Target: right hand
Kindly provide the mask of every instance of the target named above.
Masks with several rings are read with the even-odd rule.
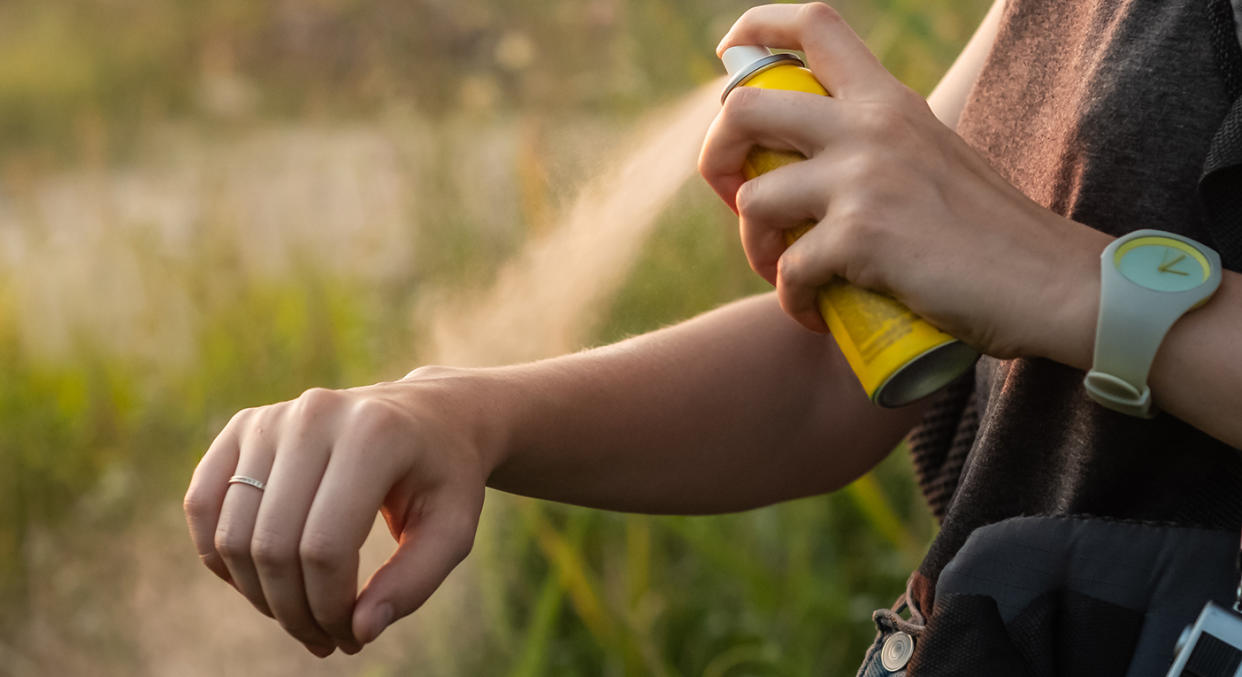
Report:
[[[318,656],[327,656],[337,647],[354,654],[393,622],[417,609],[470,550],[480,514],[487,475],[482,429],[469,419],[476,402],[450,386],[458,371],[423,367],[400,381],[343,390],[311,389],[294,400],[241,411],[233,417],[199,462],[184,500],[191,535],[203,563]],[[382,513],[399,547],[358,592],[359,551],[378,512]],[[266,482],[265,490],[227,482],[236,473]]]

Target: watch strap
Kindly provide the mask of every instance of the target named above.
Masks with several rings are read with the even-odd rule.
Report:
[[[1112,264],[1110,251],[1101,265],[1101,301],[1098,315],[1093,364],[1084,382],[1089,393],[1106,406],[1134,416],[1149,417],[1154,415],[1147,381],[1151,365],[1166,334],[1178,318],[1193,304],[1157,305],[1149,303],[1146,297],[1152,293],[1123,278]]]
[[[1150,389],[1145,383],[1140,390],[1128,382],[1103,371],[1091,369],[1084,379],[1084,386],[1092,399],[1108,408],[1136,417],[1151,418],[1158,413],[1151,399]]]

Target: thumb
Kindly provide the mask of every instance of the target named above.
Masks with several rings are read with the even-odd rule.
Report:
[[[458,563],[466,557],[472,546],[481,505],[470,506],[464,501],[430,506],[404,527],[398,539],[398,547],[391,557],[374,573],[365,585],[355,606],[352,622],[354,636],[364,644],[374,641],[392,622],[415,611],[424,603]]]

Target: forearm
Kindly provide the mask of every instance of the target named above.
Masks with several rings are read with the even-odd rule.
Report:
[[[1157,405],[1172,414],[1235,448],[1242,448],[1242,365],[1238,339],[1242,336],[1242,275],[1226,270],[1220,288],[1207,305],[1184,316],[1170,330],[1154,362],[1149,382]]]
[[[831,339],[806,331],[784,316],[772,294],[731,304],[683,323],[610,346],[532,364],[473,372],[474,387],[488,402],[488,419],[500,430],[488,484],[507,491],[585,505],[630,511],[695,513],[739,510],[840,487],[869,469],[891,449],[917,419],[917,410],[882,410],[868,402]]]
[[[519,493],[600,507],[655,512],[710,512],[742,509],[840,487],[872,467],[917,421],[919,410],[885,411],[868,402],[831,338],[805,331],[783,315],[773,294],[727,306],[682,324],[604,348],[528,365],[475,372],[498,442],[483,447],[498,450],[489,460],[491,486]],[[998,0],[928,101],[944,124],[954,127],[995,36],[1003,0]]]

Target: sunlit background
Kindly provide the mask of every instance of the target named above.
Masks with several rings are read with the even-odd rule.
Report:
[[[869,612],[895,598],[936,528],[917,495],[904,452],[846,491],[739,515],[691,518],[620,515],[489,494],[474,552],[421,612],[395,626],[359,656],[317,660],[197,563],[178,505],[190,473],[211,438],[238,408],[288,399],[313,386],[350,386],[397,378],[421,363],[494,364],[552,355],[646,331],[766,287],[746,267],[731,214],[694,174],[694,157],[718,98],[716,42],[748,4],[734,0],[277,0],[6,0],[0,4],[0,675],[851,675],[872,635]],[[899,78],[927,93],[986,8],[981,0],[852,0],[837,6]],[[376,533],[365,553],[373,567],[390,547],[386,534]]]

